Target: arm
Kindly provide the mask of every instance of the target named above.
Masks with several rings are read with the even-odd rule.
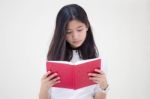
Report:
[[[108,93],[106,93],[108,89],[109,86],[107,82],[105,73],[104,72],[97,69],[95,69],[95,72],[97,73],[89,73],[89,79],[98,84],[100,88],[100,90],[99,91],[95,93],[94,98],[95,99],[106,99],[106,94]]]
[[[107,93],[107,92],[109,89],[109,85],[106,85],[108,86],[104,88],[106,89],[101,89],[95,93],[94,99],[106,99]]]
[[[51,99],[48,93],[48,90],[44,89],[40,89],[39,95],[39,99]]]
[[[98,92],[97,92],[94,97],[94,99],[106,99],[106,93]]]
[[[56,76],[58,75],[56,73],[52,74],[49,74],[52,72],[48,71],[46,74],[45,73],[41,79],[41,85],[39,95],[39,99],[51,99],[50,95],[48,93],[49,88],[50,88],[54,85],[60,82],[59,79],[61,78],[57,77]],[[56,77],[57,78],[53,78],[55,77]]]

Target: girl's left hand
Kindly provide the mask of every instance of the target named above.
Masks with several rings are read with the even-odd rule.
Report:
[[[89,74],[89,79],[98,84],[99,84],[100,88],[105,89],[109,86],[108,85],[105,73],[102,71],[98,69],[95,69],[95,72],[97,73],[89,73],[88,76]]]

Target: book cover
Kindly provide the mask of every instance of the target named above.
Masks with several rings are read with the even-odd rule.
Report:
[[[54,73],[57,73],[60,78],[60,80],[61,82],[53,86],[54,87],[67,88],[76,90],[77,89],[91,85],[96,84],[93,81],[89,80],[88,72],[89,73],[94,72],[94,69],[101,69],[101,60],[100,58],[96,58],[94,59],[82,60],[75,63],[64,61],[47,61],[46,63],[46,67],[47,71],[50,71]]]

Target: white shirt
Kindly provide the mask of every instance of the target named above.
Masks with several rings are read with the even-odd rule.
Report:
[[[63,88],[51,87],[53,88],[49,89],[49,95],[51,95],[51,99],[93,99],[93,97],[97,91],[100,91],[100,87],[96,84],[93,85],[85,87],[75,90],[71,89]],[[77,51],[75,50],[73,50],[73,57],[71,61],[72,62],[74,62],[82,60],[79,56]],[[102,70],[104,69],[102,64]]]

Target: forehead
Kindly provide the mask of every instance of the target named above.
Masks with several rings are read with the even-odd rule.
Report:
[[[68,29],[74,29],[83,27],[87,27],[86,26],[83,22],[76,20],[72,20],[68,23],[67,28]]]

